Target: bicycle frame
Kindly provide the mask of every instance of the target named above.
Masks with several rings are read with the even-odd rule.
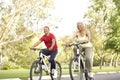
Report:
[[[81,46],[81,44],[77,44],[75,45],[73,45],[77,47],[77,55],[74,56],[79,59],[78,60],[79,71],[80,69],[81,63],[82,65],[83,63],[82,69],[83,67],[84,73],[86,69],[85,68],[85,64],[86,58],[84,53],[83,57],[83,61],[81,57],[82,55],[82,51],[80,54],[80,49],[79,45]],[[82,60],[82,63],[81,62]]]
[[[42,65],[42,61],[45,67],[45,70],[49,72],[47,73],[50,73],[50,71],[45,61],[45,59],[46,57],[48,61],[49,57],[49,56],[44,55],[41,51],[39,54],[40,58],[40,62]]]
[[[78,58],[78,63],[79,69],[80,71],[80,67],[81,63],[80,61],[81,59],[80,50],[78,45],[76,45],[77,49],[77,53],[76,58]],[[74,65],[74,67],[75,67],[75,66]]]
[[[81,63],[80,60],[81,60],[81,56],[79,46],[81,44],[72,44],[69,46],[76,46],[77,48],[77,54],[74,56],[77,60],[78,58],[78,65],[79,67]],[[75,62],[74,64],[74,70],[75,68]],[[79,68],[80,71],[80,66]]]
[[[74,78],[73,78],[73,74],[72,74],[72,64],[73,64],[73,73],[75,72],[76,75],[77,76],[78,73],[76,73],[80,71],[80,74],[78,76],[81,76],[78,78],[83,79],[83,74],[85,74],[85,78],[86,78],[86,80],[88,80],[90,79],[88,75],[88,71],[87,72],[86,65],[85,64],[86,64],[86,56],[84,50],[81,51],[80,47],[82,43],[76,43],[76,44],[73,43],[73,44],[70,45],[68,46],[75,46],[77,50],[76,55],[74,56],[74,58],[71,59],[71,61],[70,61],[70,67],[69,68],[70,70],[69,71],[70,71],[70,77],[71,77],[71,80],[74,80]],[[72,62],[72,61],[74,61]],[[89,79],[88,78],[89,78]]]
[[[86,68],[86,56],[84,51],[83,53],[84,49],[81,53],[80,51],[80,47],[82,43],[78,43],[74,44],[74,43],[68,46],[73,46],[77,47],[77,52],[75,53],[78,53],[74,56],[75,57],[71,59],[70,64],[70,68],[69,66],[70,72],[70,74],[71,80],[74,80],[72,73],[72,68],[71,70],[72,67],[71,66],[73,61],[73,66],[74,70],[73,68],[74,72],[78,72],[80,70],[81,74],[80,72],[80,79],[83,79],[83,73],[86,75],[84,75],[86,80],[92,80],[93,79],[94,80],[94,78],[92,78],[88,76],[88,72]],[[77,67],[76,69],[76,65],[78,65]],[[76,71],[77,69],[78,71]]]
[[[55,61],[57,66],[58,76],[54,77],[54,74],[51,69],[51,64],[50,66],[51,63],[49,61],[50,56],[46,55],[42,53],[42,49],[43,50],[45,49],[33,48],[30,49],[35,51],[36,50],[40,51],[39,53],[39,57],[36,59],[38,60],[34,60],[31,66],[30,71],[30,80],[33,80],[35,78],[33,77],[34,75],[39,76],[39,80],[41,80],[42,75],[42,71],[43,69],[46,73],[46,75],[50,75],[51,79],[51,80],[55,80],[53,79],[55,78],[59,80],[61,79],[61,73],[62,75],[61,67],[60,63],[57,61]],[[42,64],[44,64],[44,69],[42,68]],[[40,67],[39,68],[39,66],[40,66]]]

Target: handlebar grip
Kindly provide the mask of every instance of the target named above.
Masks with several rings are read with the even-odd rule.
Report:
[[[38,48],[29,48],[32,50],[36,51],[37,50],[42,50]]]

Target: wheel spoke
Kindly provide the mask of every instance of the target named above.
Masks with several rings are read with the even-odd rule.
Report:
[[[37,60],[33,62],[30,70],[30,80],[41,80],[42,72],[42,68],[39,62],[39,60],[38,62]]]
[[[80,71],[80,67],[78,61],[78,59],[77,61],[74,57],[73,59],[71,59],[69,67],[69,69],[71,80],[77,80],[83,77],[83,73],[81,69]]]
[[[61,71],[61,66],[59,62],[56,62],[56,66],[57,74],[57,80],[61,80],[62,70]]]

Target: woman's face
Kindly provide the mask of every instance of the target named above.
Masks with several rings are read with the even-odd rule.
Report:
[[[79,23],[81,22],[77,23],[77,29],[80,31],[84,29],[83,23]]]

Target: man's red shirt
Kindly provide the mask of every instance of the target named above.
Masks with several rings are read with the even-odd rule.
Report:
[[[43,35],[40,39],[40,41],[44,41],[45,44],[47,48],[50,48],[52,44],[52,39],[55,39],[55,42],[56,40],[56,38],[55,38],[54,34],[50,33],[49,33],[48,37],[47,35]],[[58,50],[57,42],[54,43],[56,44],[54,45],[52,50],[54,51]]]

